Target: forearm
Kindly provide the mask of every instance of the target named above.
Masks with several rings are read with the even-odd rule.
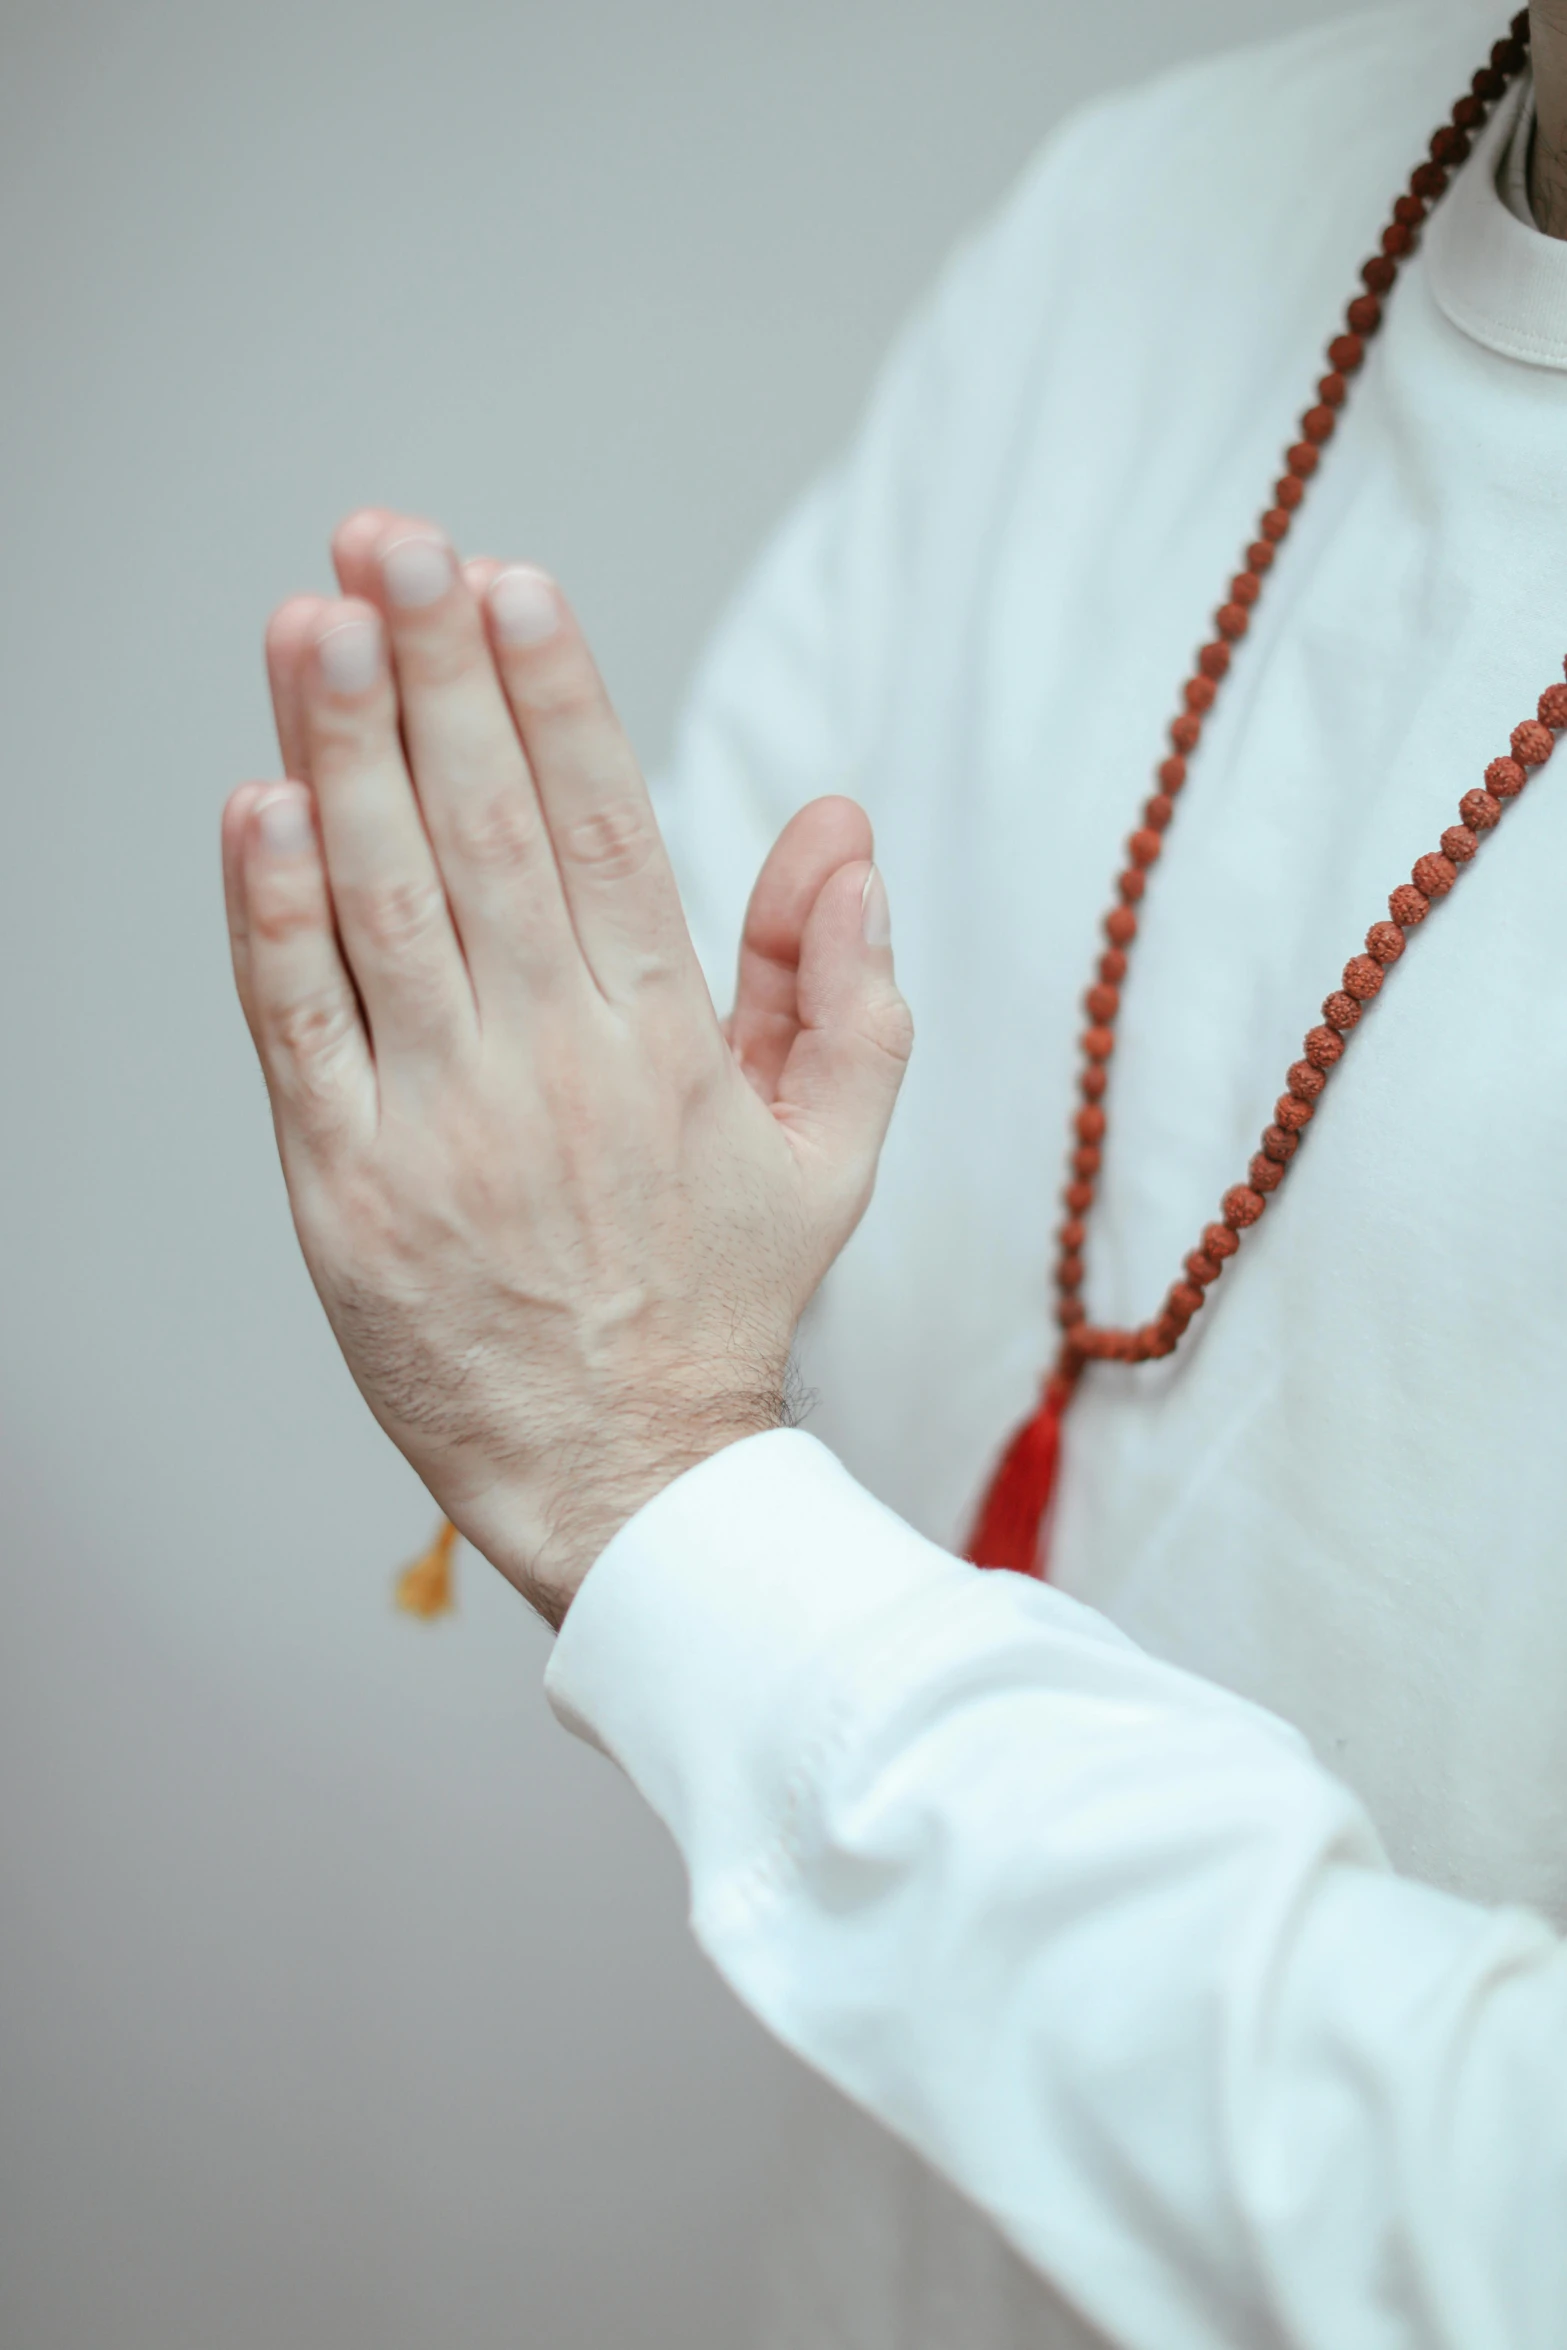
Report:
[[[620,1758],[677,1836],[691,1872],[695,1931],[735,1988],[783,2039],[918,2147],[1115,2341],[1167,2350],[1182,2344],[1533,2344],[1560,2340],[1567,2298],[1559,2216],[1567,2180],[1567,1985],[1554,1939],[1533,1919],[1475,1910],[1389,1875],[1363,1813],[1282,1723],[1151,1659],[1060,1593],[966,1569],[881,1510],[809,1438],[776,1435],[718,1456],[640,1515],[590,1574],[551,1669],[551,1696]]]

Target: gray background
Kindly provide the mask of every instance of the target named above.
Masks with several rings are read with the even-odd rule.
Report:
[[[217,809],[235,780],[275,771],[258,645],[267,609],[292,588],[327,585],[326,532],[357,501],[404,504],[443,520],[467,550],[539,557],[568,581],[643,753],[656,764],[698,643],[760,534],[847,430],[887,335],[956,236],[1000,195],[1044,130],[1081,96],[1185,56],[1334,12],[1309,0],[1137,0],[1076,10],[1017,0],[380,0],[5,4],[0,14],[0,386],[4,468],[0,909],[0,2350],[490,2350],[728,2350],[745,2339],[752,2256],[788,2069],[688,1947],[673,1856],[611,1769],[558,1732],[539,1693],[546,1638],[507,1588],[469,1557],[458,1619],[427,1629],[390,1613],[387,1579],[432,1523],[429,1502],[357,1401],[295,1253],[261,1091],[228,981],[215,866]]]

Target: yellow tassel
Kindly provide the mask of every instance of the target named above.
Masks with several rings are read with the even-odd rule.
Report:
[[[452,1560],[458,1537],[457,1529],[449,1522],[444,1522],[430,1548],[418,1559],[399,1573],[395,1587],[395,1604],[401,1611],[428,1620],[456,1610],[453,1589]]]

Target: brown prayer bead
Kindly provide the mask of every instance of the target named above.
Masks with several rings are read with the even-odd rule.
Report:
[[[1445,895],[1452,887],[1457,877],[1456,868],[1446,856],[1433,852],[1423,856],[1416,861],[1411,877],[1414,886],[1428,901]]]
[[[1248,1181],[1230,1187],[1221,1204],[1222,1222],[1208,1224],[1154,1319],[1132,1329],[1090,1326],[1079,1292],[1107,1122],[1104,1102],[1129,956],[1138,934],[1137,907],[1150,884],[1208,713],[1234,664],[1233,649],[1246,637],[1265,579],[1335,435],[1339,418],[1406,255],[1416,250],[1426,217],[1471,147],[1470,135],[1527,59],[1527,11],[1474,76],[1393,204],[1338,332],[1327,342],[1327,361],[1245,556],[1213,618],[1213,635],[1195,654],[1142,817],[1127,841],[1126,865],[1116,879],[1095,981],[1086,992],[1069,1179],[1061,1194],[1066,1213],[1058,1227],[1055,1275],[1063,1339],[1056,1375],[1070,1387],[1088,1359],[1132,1363],[1169,1355],[1239,1243],[1238,1234],[1258,1219],[1291,1165],[1331,1069],[1433,900],[1446,894],[1486,833],[1567,731],[1567,683],[1549,685],[1539,698],[1536,715],[1512,730],[1509,756],[1490,761],[1482,786],[1466,791],[1437,851],[1422,856],[1388,899],[1388,919],[1373,921],[1306,1038],[1248,1166]]]
[[[1495,826],[1502,813],[1501,802],[1488,791],[1476,788],[1465,793],[1459,804],[1461,817],[1466,825],[1478,832]]]

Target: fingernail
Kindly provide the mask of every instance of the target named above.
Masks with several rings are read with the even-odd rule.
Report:
[[[402,609],[420,609],[434,604],[447,592],[453,581],[453,567],[449,550],[439,542],[412,537],[390,547],[381,558],[382,575],[390,602]]]
[[[380,628],[377,622],[367,618],[356,618],[334,626],[319,639],[317,651],[322,675],[330,691],[347,696],[363,692],[376,682],[381,670]]]
[[[314,846],[314,836],[307,795],[301,791],[279,792],[263,802],[256,814],[263,846],[268,853],[281,857],[299,856]]]
[[[878,868],[873,865],[868,872],[862,893],[862,926],[865,943],[872,948],[884,948],[890,945],[890,910],[885,886]]]
[[[543,573],[533,568],[517,566],[501,571],[490,589],[490,603],[499,637],[511,646],[524,647],[540,644],[553,633],[558,623],[559,613],[553,585]]]

